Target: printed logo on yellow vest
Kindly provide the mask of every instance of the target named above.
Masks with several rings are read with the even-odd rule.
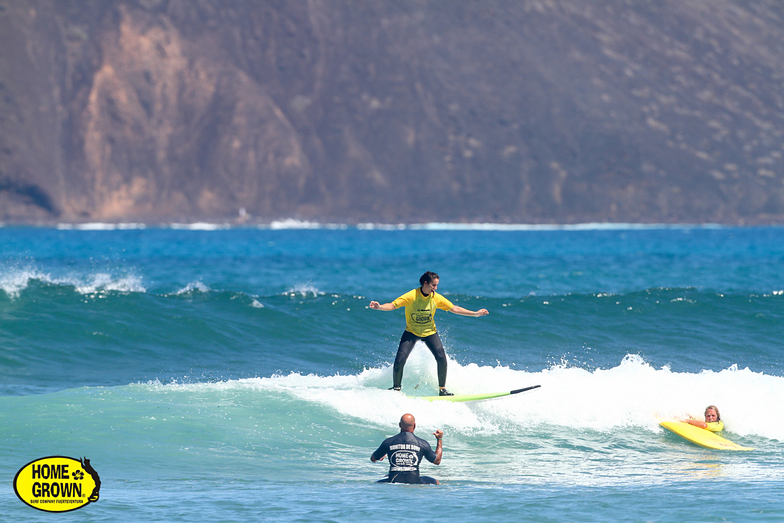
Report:
[[[35,460],[22,467],[14,478],[14,491],[21,501],[33,508],[49,512],[65,512],[78,509],[98,500],[100,487],[100,478],[90,464],[90,460],[84,458],[80,460],[62,456],[51,456]]]

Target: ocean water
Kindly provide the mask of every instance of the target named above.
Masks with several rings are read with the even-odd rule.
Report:
[[[48,228],[0,227],[0,521],[339,521],[687,521],[784,521],[784,254],[784,228],[581,226],[568,228],[429,225],[414,227],[348,227],[290,223],[264,228],[225,228],[201,224],[161,228],[94,226]],[[436,392],[435,362],[425,347],[418,344],[406,365],[402,394],[388,391],[397,344],[404,327],[403,311],[383,312],[368,309],[369,300],[388,302],[414,287],[426,269],[440,273],[439,292],[466,309],[488,308],[490,315],[473,319],[439,311],[435,320],[449,357],[448,389],[460,394],[542,386],[536,390],[490,401],[456,404],[417,399]],[[13,492],[13,476],[29,461],[52,455],[88,458],[102,479],[101,499],[79,510],[55,516],[27,507]],[[440,479],[439,487],[375,484],[387,472],[387,462],[372,464],[369,457],[407,411],[417,416],[417,434],[435,443],[434,430],[445,430],[442,465],[422,464],[422,473]],[[720,407],[727,438],[756,450],[745,452],[714,451],[695,446],[659,428],[658,419],[700,414],[709,403]]]

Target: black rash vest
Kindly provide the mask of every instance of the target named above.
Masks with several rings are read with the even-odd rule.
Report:
[[[435,461],[436,455],[429,443],[410,432],[402,432],[394,436],[386,439],[373,454],[374,459],[378,460],[387,454],[390,467],[388,481],[392,483],[422,483],[419,471],[419,465],[424,457],[431,463]]]

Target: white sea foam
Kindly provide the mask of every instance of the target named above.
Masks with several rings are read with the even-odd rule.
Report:
[[[539,389],[492,400],[469,403],[430,402],[414,397],[438,394],[434,359],[421,343],[412,353],[406,366],[402,394],[386,390],[392,382],[391,365],[368,369],[357,374],[328,376],[291,374],[199,385],[195,387],[262,390],[290,395],[306,403],[338,412],[359,422],[384,427],[395,426],[401,413],[412,412],[422,421],[424,431],[442,427],[464,434],[493,434],[511,430],[535,430],[539,427],[560,427],[571,432],[587,430],[602,432],[631,429],[650,433],[663,430],[658,427],[659,420],[691,416],[701,418],[705,407],[715,403],[719,408],[728,433],[753,439],[760,436],[784,442],[784,420],[770,414],[771,398],[784,397],[784,378],[762,374],[733,366],[720,372],[674,373],[667,368],[655,369],[637,355],[627,355],[617,367],[591,371],[579,368],[557,365],[539,372],[527,372],[503,366],[461,365],[453,360],[449,362],[448,388],[456,393],[465,394],[512,390],[539,384]]]
[[[309,295],[315,297],[325,293],[322,292],[312,284],[298,284],[286,291],[286,295],[295,296],[297,295],[302,296],[307,296]]]
[[[266,227],[262,226],[259,228],[268,228],[274,230],[296,229],[300,230],[305,229],[328,229],[332,230],[339,229],[347,229],[350,227],[346,224],[334,223],[325,223],[292,219],[285,219],[273,221]]]
[[[94,222],[92,223],[59,223],[56,227],[60,230],[128,230],[145,229],[147,226],[143,223],[112,223]]]
[[[404,230],[409,227],[405,224],[382,224],[364,223],[357,225],[357,229],[364,230]]]
[[[0,290],[4,291],[10,298],[18,298],[21,293],[29,286],[30,281],[35,280],[40,280],[45,281],[50,280],[49,276],[34,269],[23,269],[19,270],[0,271]]]
[[[708,224],[656,224],[628,223],[597,223],[559,224],[514,224],[492,223],[457,223],[431,222],[433,223],[415,224],[406,225],[406,228],[414,230],[466,230],[489,231],[548,231],[555,230],[578,231],[603,230],[646,230],[669,229],[718,228],[720,225]]]
[[[55,276],[32,269],[7,270],[0,274],[0,290],[4,291],[10,298],[18,298],[21,293],[28,288],[31,281],[37,281],[47,284],[66,286],[73,286],[77,293],[88,295],[106,291],[111,291],[127,293],[138,292],[147,292],[140,277],[133,275],[116,276],[106,273],[98,273],[87,275],[73,275]]]
[[[107,273],[96,273],[85,278],[77,277],[69,277],[54,279],[53,283],[74,285],[76,291],[82,294],[93,294],[104,291],[112,291],[126,293],[140,292],[141,293],[146,292],[146,288],[144,287],[140,278],[136,276],[123,276],[117,277]]]
[[[461,223],[437,222],[406,224],[376,223],[368,222],[356,224],[356,229],[363,230],[432,230],[455,231],[463,230],[468,231],[553,231],[557,230],[574,231],[607,230],[649,230],[672,229],[715,229],[724,227],[717,224],[672,224],[616,223],[597,223],[559,224],[513,224],[487,222],[483,223]],[[347,229],[351,227],[346,224],[325,223],[287,219],[272,222],[267,228],[274,229]]]
[[[401,223],[360,223],[353,226],[345,223],[326,223],[288,218],[273,221],[268,224],[255,225],[259,228],[275,230],[315,230],[319,229],[340,230],[354,228],[361,230],[445,230],[488,231],[551,231],[555,230],[578,231],[603,230],[648,230],[671,229],[717,229],[725,227],[719,224],[605,223],[551,224],[499,223],[488,222],[482,223],[464,223],[436,222],[407,224]],[[116,223],[92,222],[90,223],[58,223],[57,228],[61,230],[111,230],[144,229],[149,225],[142,223]],[[201,230],[205,231],[222,230],[238,227],[247,227],[247,224],[241,224],[206,222],[195,222],[191,223],[171,223],[160,227],[178,230]]]
[[[197,223],[174,223],[169,225],[169,228],[177,230],[187,230],[210,231],[230,229],[231,224],[221,223],[195,222]]]
[[[191,282],[183,288],[174,293],[177,295],[187,294],[195,291],[197,292],[201,292],[205,293],[210,291],[209,287],[203,283],[199,281],[195,282]]]
[[[323,225],[317,222],[295,220],[293,219],[288,219],[284,220],[274,221],[270,223],[269,228],[277,230],[280,229],[319,229],[323,227]]]

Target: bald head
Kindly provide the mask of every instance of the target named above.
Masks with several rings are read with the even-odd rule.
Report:
[[[399,425],[401,432],[412,432],[413,434],[416,424],[415,419],[413,415],[409,413],[405,413],[401,418]]]

